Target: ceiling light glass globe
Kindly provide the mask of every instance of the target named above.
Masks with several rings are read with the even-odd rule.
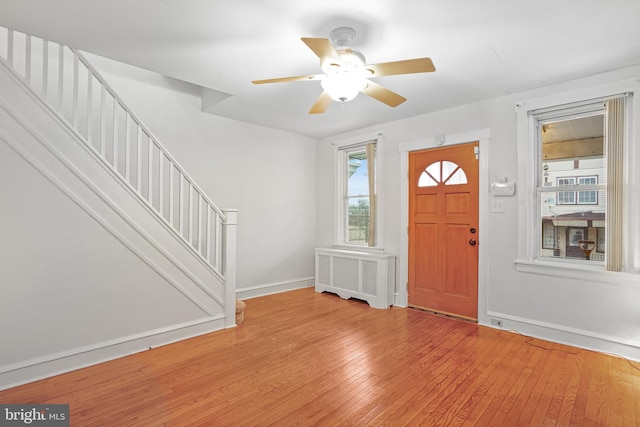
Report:
[[[360,91],[366,87],[366,81],[361,77],[352,73],[342,72],[328,75],[321,80],[321,85],[328,93],[331,98],[336,101],[343,102],[351,100],[357,96]]]

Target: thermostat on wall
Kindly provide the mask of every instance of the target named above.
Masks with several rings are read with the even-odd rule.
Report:
[[[515,182],[509,182],[506,177],[498,177],[498,181],[491,184],[491,195],[496,197],[505,196],[513,196],[515,193]]]

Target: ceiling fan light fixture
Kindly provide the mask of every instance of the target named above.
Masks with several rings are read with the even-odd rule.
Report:
[[[359,76],[352,73],[341,72],[328,75],[321,80],[321,85],[327,92],[332,99],[339,102],[346,102],[355,98],[361,90],[367,87],[367,83],[366,80]]]
[[[432,72],[436,70],[430,58],[418,58],[367,65],[365,56],[360,52],[349,47],[355,36],[355,30],[348,27],[339,27],[330,33],[334,46],[329,39],[323,38],[302,37],[301,41],[320,59],[320,67],[323,73],[314,75],[286,77],[251,81],[255,84],[286,82],[309,80],[320,80],[323,90],[309,111],[309,114],[319,114],[324,113],[333,100],[343,103],[352,100],[361,92],[391,107],[396,107],[406,101],[407,99],[369,79],[377,77],[407,74]]]

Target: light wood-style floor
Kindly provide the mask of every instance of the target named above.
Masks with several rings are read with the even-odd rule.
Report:
[[[640,426],[640,364],[620,358],[538,340],[412,309],[375,310],[364,303],[306,289],[248,300],[244,323],[237,328],[217,332],[1,392],[1,403],[70,403],[71,426],[179,426],[194,425],[217,426],[371,425],[566,426]]]

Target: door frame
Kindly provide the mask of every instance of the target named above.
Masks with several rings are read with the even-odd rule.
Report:
[[[400,153],[400,198],[401,215],[400,220],[400,243],[397,266],[398,272],[398,284],[395,299],[395,305],[401,307],[408,307],[408,261],[409,187],[408,179],[409,165],[409,152],[456,145],[478,141],[479,145],[479,176],[478,193],[479,199],[478,214],[479,228],[478,239],[479,243],[478,250],[478,324],[487,323],[487,277],[489,238],[489,151],[490,129],[486,128],[467,132],[445,135],[440,135],[398,145],[398,149]]]

